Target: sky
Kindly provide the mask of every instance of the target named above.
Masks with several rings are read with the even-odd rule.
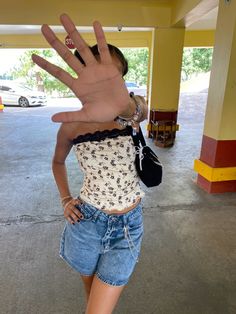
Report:
[[[20,56],[27,50],[25,49],[0,49],[0,75],[5,73],[7,72],[17,64]]]

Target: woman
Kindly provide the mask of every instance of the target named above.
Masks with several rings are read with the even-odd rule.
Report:
[[[37,56],[32,57],[36,63],[70,87],[81,101],[83,106],[81,111],[74,113],[60,113],[53,117],[54,121],[63,120],[67,122],[62,124],[58,132],[57,141],[52,167],[64,210],[64,215],[67,220],[61,239],[60,255],[71,267],[80,273],[85,288],[87,300],[86,314],[107,314],[112,312],[124,287],[128,282],[138,259],[143,233],[142,209],[141,200],[144,194],[139,185],[139,181],[134,163],[135,151],[131,135],[132,129],[128,124],[137,127],[139,122],[146,118],[147,107],[143,99],[138,96],[129,96],[122,77],[127,71],[127,62],[118,48],[106,44],[104,35],[100,26],[95,23],[95,32],[98,44],[91,48],[86,45],[67,15],[63,15],[60,20],[76,45],[77,50],[75,56],[58,40],[53,32],[47,26],[43,26],[43,32],[47,40],[77,73],[79,78],[74,79],[67,73]],[[84,173],[84,181],[78,198],[74,198],[70,192],[67,176],[65,161],[72,147],[73,147],[81,168]]]

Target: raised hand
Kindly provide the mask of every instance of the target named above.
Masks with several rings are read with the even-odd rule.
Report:
[[[55,114],[51,119],[55,122],[70,122],[74,121],[95,122],[106,122],[111,121],[117,116],[125,112],[128,107],[130,100],[122,75],[115,64],[108,48],[103,30],[99,22],[94,22],[93,26],[100,54],[100,59],[98,60],[94,57],[89,48],[77,30],[74,24],[68,15],[62,14],[60,18],[62,24],[72,40],[84,61],[84,66],[73,54],[56,36],[47,24],[42,26],[42,33],[48,42],[74,71],[79,76],[76,78],[72,77],[69,73],[57,66],[36,55],[32,55],[32,59],[36,64],[68,86],[80,100],[83,106],[81,110],[72,112],[63,112]]]

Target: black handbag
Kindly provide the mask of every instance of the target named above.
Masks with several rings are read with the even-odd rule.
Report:
[[[132,136],[136,152],[135,161],[136,169],[139,176],[141,180],[147,187],[151,187],[158,186],[162,181],[162,179],[163,167],[155,153],[153,152],[151,148],[147,146],[142,132],[141,127],[139,127],[139,131],[138,132],[134,129],[133,128]]]

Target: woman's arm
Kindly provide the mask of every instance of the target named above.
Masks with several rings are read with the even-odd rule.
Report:
[[[148,112],[148,107],[147,103],[144,98],[145,97],[143,97],[139,95],[136,95],[132,96],[136,99],[136,103],[137,102],[140,104],[142,113],[140,116],[140,117],[137,122],[141,122],[145,120],[146,118],[147,120]]]
[[[52,169],[54,177],[55,180],[60,194],[60,197],[63,198],[71,195],[70,192],[68,181],[67,171],[66,168],[65,161],[73,145],[72,141],[69,139],[66,130],[66,125],[62,124],[58,132],[57,137],[57,141],[55,149],[55,151],[52,162]]]
[[[79,204],[81,200],[75,199],[71,196],[68,181],[67,171],[66,168],[65,161],[73,145],[72,141],[71,141],[69,136],[69,132],[71,132],[71,124],[62,124],[58,132],[57,137],[57,141],[54,156],[52,162],[52,168],[54,177],[60,194],[62,206],[64,207],[64,215],[67,220],[72,224],[73,224],[77,221],[82,218],[82,213],[81,215],[80,211],[74,206]]]

